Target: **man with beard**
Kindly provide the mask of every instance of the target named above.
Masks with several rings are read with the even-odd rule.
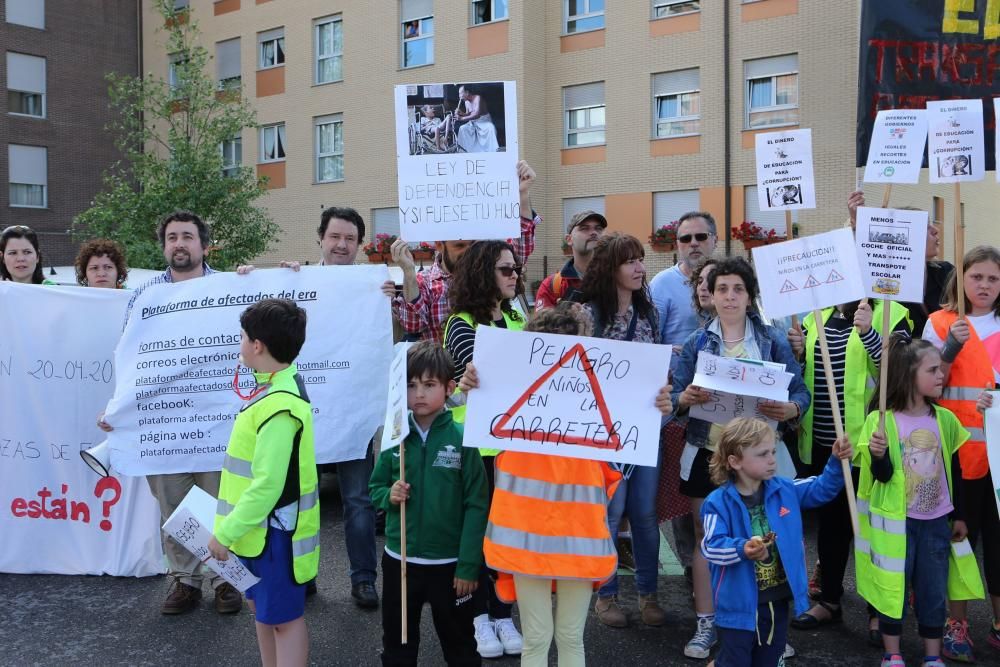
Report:
[[[566,263],[559,272],[545,278],[539,287],[536,295],[535,306],[536,312],[555,307],[563,298],[575,302],[585,272],[592,256],[594,247],[607,227],[607,220],[603,215],[591,210],[585,210],[574,215],[571,219],[565,240],[571,245],[573,256]]]
[[[135,290],[126,315],[126,322],[137,296],[154,284],[177,282],[205,277],[215,273],[204,260],[205,251],[210,242],[209,228],[197,215],[189,211],[178,210],[164,216],[157,228],[157,236],[168,265],[168,269]],[[230,584],[200,563],[199,559],[164,532],[161,542],[167,559],[171,586],[160,612],[167,615],[182,614],[198,607],[202,596],[202,581],[206,576],[215,593],[214,606],[219,614],[232,614],[240,611],[243,603],[241,594]],[[214,497],[219,495],[220,471],[148,475],[147,479],[151,492],[158,502],[161,514],[161,524],[173,513],[194,485],[198,486]],[[105,431],[113,430],[111,425],[105,422],[102,414],[97,425]]]
[[[474,241],[463,240],[435,242],[437,253],[433,264],[428,268],[417,272],[412,254],[406,241],[399,239],[391,247],[392,261],[400,266],[404,274],[403,294],[394,298],[392,304],[393,314],[408,335],[441,344],[443,340],[443,328],[451,310],[448,298],[448,285],[457,260]],[[521,238],[511,240],[515,253],[515,264],[522,266],[534,249],[535,226],[542,220],[531,210],[530,197],[530,188],[536,177],[534,170],[522,159],[517,164],[519,181]],[[524,212],[530,212],[531,218],[525,216]]]

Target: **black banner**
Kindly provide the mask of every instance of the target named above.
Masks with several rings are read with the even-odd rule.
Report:
[[[928,100],[984,98],[985,150],[987,170],[995,170],[995,122],[992,98],[1000,95],[1000,3],[995,0],[863,0],[862,7],[857,118],[857,167],[865,166],[874,121],[878,110],[902,108],[924,109]]]

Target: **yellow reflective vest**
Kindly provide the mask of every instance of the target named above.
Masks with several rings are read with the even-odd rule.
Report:
[[[276,508],[298,501],[297,521],[292,537],[293,568],[296,581],[302,585],[316,577],[319,559],[319,514],[318,479],[314,449],[312,409],[296,366],[292,365],[273,375],[266,390],[242,408],[234,423],[221,474],[219,496],[213,530],[219,541],[239,556],[251,558],[259,556],[264,551],[268,522]],[[258,433],[269,420],[283,413],[291,417],[298,425],[292,442],[259,442]],[[291,448],[291,460],[282,471],[267,469],[275,449]],[[284,480],[284,487],[274,499],[274,489],[266,487],[276,478]],[[294,470],[298,473],[298,488],[292,487]]]
[[[855,561],[858,592],[880,612],[891,618],[902,618],[905,589],[907,499],[905,476],[897,426],[892,411],[886,411],[885,428],[888,445],[887,451],[893,466],[893,474],[889,482],[884,484],[875,480],[871,470],[872,457],[868,445],[871,436],[878,428],[878,411],[868,415],[864,425],[856,456],[860,469],[857,504],[860,533],[855,539]],[[949,560],[948,583],[949,598],[954,600],[983,598],[984,594],[978,566],[971,549],[959,554],[952,547]],[[935,414],[941,442],[946,476],[951,493],[951,461],[954,454],[970,437],[953,412],[935,405]]]

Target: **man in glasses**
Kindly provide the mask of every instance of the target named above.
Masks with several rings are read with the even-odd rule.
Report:
[[[567,232],[566,239],[572,249],[572,256],[558,272],[545,278],[538,289],[535,304],[536,312],[555,307],[562,299],[576,300],[583,277],[592,256],[594,247],[607,228],[607,219],[601,214],[591,210],[584,210],[572,216]]]

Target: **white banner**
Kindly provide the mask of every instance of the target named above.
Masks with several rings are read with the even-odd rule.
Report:
[[[924,276],[926,268],[925,252],[928,221],[928,212],[860,207],[857,212],[856,234],[857,250],[862,279],[868,297],[922,303],[924,296]]]
[[[1000,392],[992,391],[993,401],[993,406],[985,412],[984,424],[987,443],[987,452],[991,478],[991,486],[994,491],[994,497],[1000,512]]]
[[[239,366],[241,392],[248,395],[256,384],[251,372],[239,364],[240,316],[247,306],[268,297],[293,299],[308,312],[307,340],[296,362],[312,402],[317,463],[362,459],[369,441],[383,419],[392,341],[390,308],[380,286],[388,277],[385,265],[336,267],[304,267],[298,272],[285,269],[259,270],[243,277],[230,272],[178,283],[152,286],[137,297],[115,356],[118,378],[105,420],[115,427],[109,438],[113,466],[129,475],[220,470],[235,416],[244,404],[233,391],[234,376]]]
[[[734,358],[721,357],[702,351],[698,355],[695,374],[692,384],[708,391],[712,397],[709,402],[692,406],[689,411],[689,416],[714,423],[725,424],[737,417],[755,417],[763,419],[773,428],[777,428],[777,423],[763,415],[759,409],[761,404],[766,401],[788,402],[788,387],[793,377],[782,364]]]
[[[763,212],[777,210],[816,209],[816,200],[811,137],[811,129],[802,129],[758,134],[755,138],[755,151],[759,210]]]
[[[114,381],[113,350],[120,335],[122,318],[130,296],[129,292],[107,289],[39,286],[0,282],[0,320],[6,323],[0,343],[0,533],[4,545],[0,550],[0,572],[147,576],[164,572],[159,529],[160,513],[144,478],[120,477],[114,469],[111,477],[101,478],[82,461],[80,453],[105,439],[95,422],[111,395]]]
[[[961,100],[928,101],[926,105],[928,118],[928,159],[930,184],[979,181],[985,177],[985,149],[984,144],[983,101],[979,99]]]
[[[873,127],[867,162],[864,173],[864,181],[875,183],[918,183],[927,139],[927,118],[925,110],[901,109],[879,110]]]
[[[670,346],[551,334],[516,332],[485,326],[477,328],[473,361],[479,374],[480,388],[469,393],[463,445],[653,466],[657,463],[661,416],[654,403],[657,393],[667,382],[671,351]]]
[[[863,298],[864,294],[853,233],[850,229],[844,228],[834,231],[752,249],[764,310],[768,317],[775,318],[794,315]]]
[[[409,434],[409,426],[407,396],[407,370],[408,350],[412,343],[402,342],[394,345],[394,356],[390,366],[388,384],[388,397],[382,434],[380,451],[398,446]]]
[[[409,242],[467,239],[505,239],[518,237],[520,232],[519,181],[517,174],[518,144],[516,83],[510,81],[469,84],[446,83],[396,86],[394,90],[398,179],[398,202],[401,237]]]

